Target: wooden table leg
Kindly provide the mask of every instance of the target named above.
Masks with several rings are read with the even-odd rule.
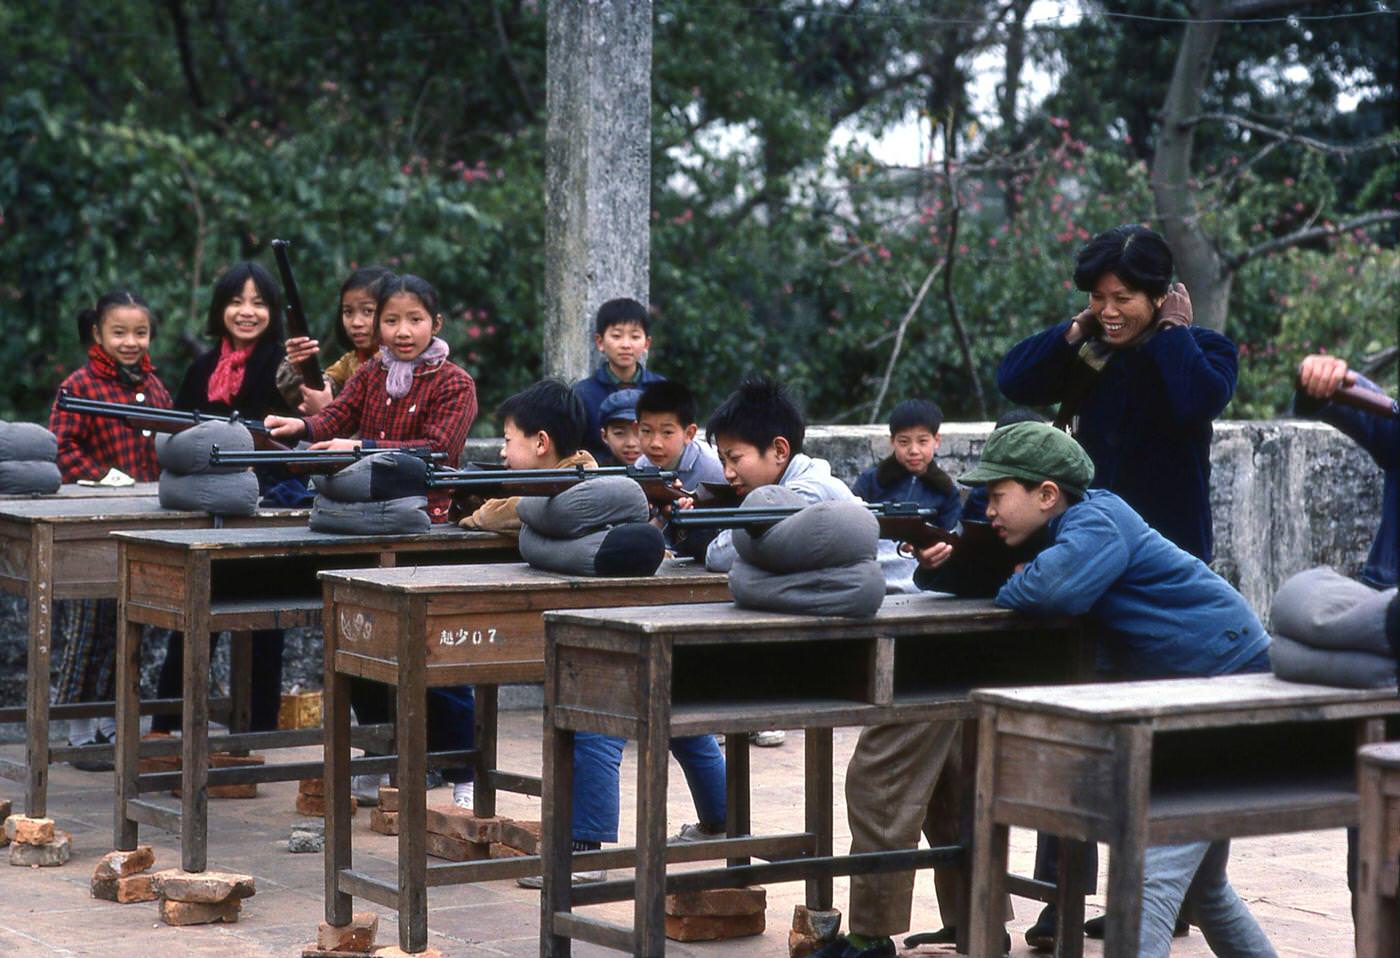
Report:
[[[228,717],[228,727],[231,732],[239,733],[249,731],[251,723],[252,632],[240,631],[230,634],[230,713]]]
[[[809,728],[804,731],[805,751],[805,830],[816,836],[815,856],[828,857],[833,854],[834,805],[833,784],[833,730],[829,728]],[[833,877],[828,875],[806,880],[806,904],[809,909],[822,911],[831,909],[833,901]]]
[[[974,958],[1000,958],[1005,931],[1004,908],[1009,851],[1009,827],[996,822],[993,816],[994,792],[996,777],[996,710],[985,705],[979,710],[973,845],[972,890],[970,897],[970,917],[971,935],[968,954]]]
[[[1104,950],[1104,958],[1133,958],[1137,955],[1140,941],[1144,876],[1144,859],[1147,848],[1147,818],[1150,781],[1151,730],[1143,723],[1118,727],[1115,736],[1115,804],[1121,811],[1118,831],[1110,843],[1110,856]],[[1082,936],[1082,922],[1078,932]]]
[[[490,817],[496,815],[496,785],[492,775],[497,766],[498,746],[498,685],[477,685],[475,689],[475,746],[478,750],[475,775],[474,812],[481,817]]]
[[[349,692],[350,678],[336,670],[335,663],[338,636],[333,603],[333,585],[327,582],[323,588],[325,614],[323,624],[324,639],[323,694],[325,829],[324,871],[325,885],[325,920],[333,926],[344,926],[353,919],[353,897],[338,890],[338,877],[341,870],[352,868],[353,848],[351,832],[350,715]]]
[[[207,867],[208,765],[209,761],[208,728],[210,651],[213,638],[209,632],[210,584],[209,558],[205,553],[191,557],[187,578],[185,619],[188,626],[184,632],[183,679],[181,838],[182,867],[188,872],[203,872]]]
[[[553,643],[546,646],[546,655],[541,796],[542,801],[541,854],[542,882],[540,924],[540,958],[570,958],[572,940],[555,932],[554,915],[572,911],[572,800],[574,773],[573,758],[575,735],[572,730],[555,726],[551,704],[555,699],[556,680]]]
[[[959,729],[951,748],[959,751],[955,767],[958,773],[958,840],[964,853],[954,870],[960,889],[958,914],[954,917],[957,933],[956,950],[961,953],[969,953],[972,926],[973,874],[972,856],[975,845],[976,770],[978,762],[978,722],[972,718],[959,723]],[[951,764],[946,761],[941,776],[949,773]],[[945,917],[944,926],[949,923]]]
[[[667,788],[669,753],[671,653],[669,642],[655,641],[647,647],[643,665],[645,670],[640,698],[644,710],[638,736],[638,775],[634,922],[634,954],[647,958],[664,955],[666,946],[664,913]]]
[[[45,523],[36,523],[32,527],[28,574],[28,646],[26,688],[27,716],[25,810],[29,817],[46,817],[49,767],[49,697],[52,654],[53,598],[53,528]]]
[[[114,766],[115,772],[114,849],[131,850],[137,848],[139,825],[127,816],[127,802],[138,798],[137,777],[139,773],[140,711],[140,675],[142,627],[127,620],[127,591],[126,547],[123,543],[119,548],[118,579],[118,604],[115,666],[115,733]]]
[[[725,750],[726,768],[726,806],[727,812],[726,833],[729,838],[751,834],[751,754],[749,736],[745,731],[726,734]],[[732,867],[750,864],[751,860],[746,855],[727,859],[727,864]]]
[[[1085,896],[1079,887],[1089,846],[1083,842],[1060,838],[1057,866],[1057,904],[1056,955],[1060,958],[1079,958],[1083,955],[1084,939],[1083,931],[1085,907]]]
[[[427,949],[426,756],[427,747],[426,726],[425,646],[423,642],[401,642],[401,655],[396,692],[397,766],[399,797],[398,875],[399,946],[404,952],[417,953]],[[413,602],[403,618],[401,635],[420,636],[425,635],[425,609],[422,602]]]

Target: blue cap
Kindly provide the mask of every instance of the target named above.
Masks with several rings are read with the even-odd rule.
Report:
[[[636,422],[638,418],[636,408],[641,395],[641,389],[622,389],[614,392],[605,398],[600,407],[599,414],[599,423],[605,425],[613,421],[624,420],[630,422]]]

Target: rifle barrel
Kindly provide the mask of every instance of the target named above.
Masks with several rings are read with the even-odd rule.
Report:
[[[269,431],[264,424],[255,420],[246,420],[238,416],[224,416],[200,412],[153,407],[139,404],[114,403],[72,396],[63,392],[57,402],[57,407],[63,411],[156,423],[180,424],[193,426],[205,422],[224,422],[240,425],[248,429],[251,433],[267,435]]]
[[[285,309],[287,330],[296,336],[310,337],[310,331],[288,255],[289,241],[274,239],[271,243],[282,281],[286,303]],[[308,387],[314,390],[325,389],[324,377],[317,358],[314,354],[296,365]]]
[[[343,450],[311,450],[307,449],[279,451],[222,450],[215,444],[210,453],[210,464],[217,465],[257,466],[271,464],[294,465],[348,465],[365,458],[392,453],[408,455],[430,462],[440,461],[446,458],[445,453],[417,447],[404,447]]]

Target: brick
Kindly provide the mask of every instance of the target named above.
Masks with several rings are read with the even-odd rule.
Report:
[[[813,910],[804,905],[796,905],[791,928],[798,934],[815,938],[822,941],[833,940],[839,932],[843,916],[839,909]]]
[[[442,958],[442,954],[438,949],[429,947],[419,953],[406,953],[396,945],[387,945],[376,949],[373,953],[374,958]]]
[[[379,916],[372,912],[355,912],[349,924],[341,926],[335,926],[322,921],[318,927],[316,946],[323,951],[335,951],[367,954],[373,950],[379,923]]]
[[[238,921],[242,901],[237,898],[231,898],[223,901],[212,903],[177,901],[162,898],[159,905],[160,919],[171,926],[182,926],[223,922],[234,923]]]
[[[428,807],[426,820],[428,832],[477,843],[488,843],[500,840],[500,828],[502,819],[498,817],[478,817],[471,810],[459,808],[453,805],[436,805]]]
[[[537,821],[505,819],[501,821],[499,841],[527,855],[539,854],[541,823]]]
[[[279,729],[295,729],[316,727],[322,724],[323,697],[321,691],[283,693],[279,705],[277,725]]]
[[[482,860],[490,858],[490,844],[486,843],[469,841],[451,836],[429,831],[426,836],[426,851],[428,855],[452,861],[460,861]]]
[[[93,898],[125,904],[152,901],[159,897],[154,884],[154,875],[137,874],[118,878],[102,878],[94,877],[91,882],[91,893]]]
[[[399,833],[399,813],[395,811],[386,811],[381,806],[371,809],[369,826],[371,830],[382,835],[395,836]]]
[[[494,859],[503,858],[526,857],[526,853],[514,847],[497,842],[489,844],[490,857]]]
[[[210,799],[249,799],[258,797],[257,783],[211,785],[207,788]],[[223,752],[216,752],[209,755],[209,768],[219,768],[261,766],[265,764],[265,757],[256,755],[244,756],[236,756]],[[181,797],[181,789],[176,788],[171,790],[170,794],[175,797]],[[175,767],[180,768],[178,760]]]
[[[94,880],[114,880],[146,871],[154,865],[155,857],[151,846],[142,845],[133,850],[116,850],[108,853],[100,859],[94,871]]]
[[[324,779],[320,778],[303,779],[298,781],[298,793],[322,798],[325,794],[325,786]]]
[[[55,837],[54,821],[49,818],[33,818],[23,815],[9,815],[4,822],[4,833],[11,842],[30,845],[43,845],[52,842]]]
[[[374,952],[328,951],[317,948],[313,943],[304,947],[301,953],[301,958],[365,958],[373,955]]]
[[[326,806],[325,796],[314,796],[299,793],[296,800],[296,810],[298,814],[324,818]],[[352,817],[356,812],[359,805],[352,795],[350,802],[350,808]]]
[[[762,913],[766,910],[766,892],[764,888],[755,886],[746,888],[723,888],[669,895],[665,898],[665,915],[684,916],[729,917]]]
[[[20,867],[56,867],[64,864],[71,858],[71,835],[62,831],[57,831],[53,841],[40,845],[23,844],[16,842],[10,845],[10,865]]]
[[[678,916],[666,915],[665,920],[665,932],[668,939],[682,942],[705,941],[717,941],[763,934],[765,927],[765,914],[759,913],[751,915],[725,916]]]
[[[384,786],[379,787],[379,807],[383,810],[389,812],[399,812],[399,793],[397,787]]]
[[[253,896],[256,892],[254,876],[210,871],[202,872],[185,872],[179,869],[167,869],[154,874],[155,884],[162,899],[182,902],[209,904],[222,902],[230,898],[242,899]]]
[[[179,771],[182,767],[182,759],[179,753],[168,755],[147,756],[138,758],[138,774],[147,774],[160,772]]]
[[[12,802],[9,800],[0,800],[0,822],[3,822],[9,818],[12,812]],[[8,834],[0,827],[0,848],[9,844]]]

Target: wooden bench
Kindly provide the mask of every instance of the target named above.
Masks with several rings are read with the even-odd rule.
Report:
[[[1358,849],[1358,877],[1356,893],[1356,958],[1400,958],[1400,742],[1364,746],[1358,754],[1358,785],[1360,797],[1360,831]]]
[[[1138,952],[1145,852],[1148,846],[1351,826],[1359,821],[1355,758],[1357,745],[1382,737],[1385,717],[1400,714],[1400,699],[1393,690],[1350,690],[1284,682],[1268,674],[1097,684],[1070,689],[1049,687],[978,691],[972,696],[981,710],[974,845],[974,875],[971,956],[1001,956],[1003,915],[989,903],[999,902],[1006,888],[1008,830],[1014,826],[1032,828],[1078,842],[1105,842],[1110,848],[1105,957],[1128,958]],[[1057,955],[1082,954],[1082,899],[1064,901]]]
[[[47,815],[48,765],[78,757],[111,757],[111,745],[50,748],[50,720],[114,715],[114,702],[76,703],[52,706],[49,701],[55,600],[117,597],[117,546],[110,534],[118,530],[208,528],[218,521],[206,513],[162,509],[155,496],[155,483],[111,490],[65,485],[56,496],[0,499],[0,589],[28,599],[27,697],[23,708],[0,708],[0,721],[26,724],[26,755],[23,763],[0,759],[0,776],[25,782],[25,814],[38,818]],[[254,517],[225,520],[230,526],[305,524],[306,510],[267,510]],[[146,713],[178,709],[178,702],[144,702],[141,707]]]
[[[317,572],[327,569],[433,561],[486,562],[516,557],[514,539],[442,526],[423,534],[346,536],[312,532],[303,522],[296,527],[124,532],[116,534],[119,567],[116,737],[115,848],[136,848],[140,823],[180,832],[182,867],[189,872],[206,869],[208,785],[320,778],[320,761],[209,770],[209,671],[212,634],[317,625],[321,621],[322,593]],[[140,646],[142,627],[148,625],[184,633],[182,734],[179,740],[140,743],[140,754],[181,754],[181,771],[138,774]],[[233,731],[214,742],[214,747],[233,750],[281,748],[320,743],[321,729],[246,732],[247,700],[234,703]],[[181,788],[179,812],[141,798],[141,792]],[[249,642],[235,642],[231,651],[233,672],[246,672],[252,652]],[[361,759],[365,772],[387,770],[384,759]]]
[[[939,865],[965,866],[965,844],[943,848],[833,856],[832,728],[972,718],[969,692],[974,686],[1077,679],[1085,656],[1080,630],[1072,620],[1034,620],[981,601],[922,595],[889,597],[877,616],[866,620],[750,611],[732,605],[602,609],[546,613],[543,875],[541,955],[567,956],[573,938],[651,958],[665,953],[664,894],[675,892],[804,879],[809,908],[830,909],[833,876]],[[775,728],[805,728],[805,831],[789,835],[746,837],[748,812],[729,822],[729,838],[688,846],[694,860],[727,859],[726,867],[667,874],[666,803],[668,738],[674,736],[726,731],[731,741],[747,732]],[[571,852],[572,740],[582,730],[636,739],[638,748],[636,851]],[[635,859],[636,879],[570,887],[571,870],[628,864]],[[633,927],[573,913],[573,906],[633,899]],[[749,865],[750,856],[769,863]]]
[[[692,563],[668,560],[652,578],[571,577],[536,570],[519,563],[471,567],[427,567],[321,573],[324,584],[326,671],[323,709],[326,739],[326,920],[336,926],[350,922],[356,896],[399,911],[399,946],[410,954],[427,948],[427,887],[520,877],[540,873],[539,856],[450,864],[427,865],[424,773],[426,688],[468,684],[476,686],[476,783],[474,810],[481,817],[495,814],[497,790],[540,795],[539,778],[497,769],[497,685],[543,682],[545,637],[541,611],[647,601],[657,604],[715,602],[728,598],[727,579]],[[394,768],[399,791],[398,875],[390,881],[353,869],[350,827],[350,734],[348,691],[351,675],[394,686],[398,707],[398,755]]]

